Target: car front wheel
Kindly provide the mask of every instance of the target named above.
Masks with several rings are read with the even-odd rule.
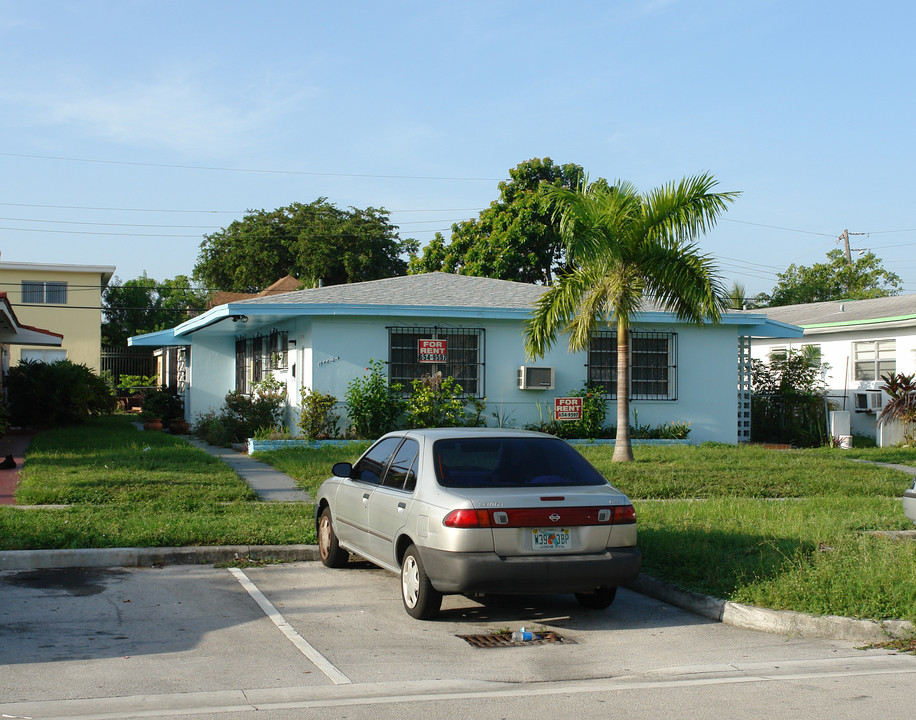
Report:
[[[583,607],[591,609],[604,609],[610,606],[613,602],[616,596],[617,588],[613,587],[602,586],[597,588],[593,591],[585,593],[576,593],[575,596],[577,600]]]
[[[405,609],[409,615],[417,619],[430,619],[436,616],[441,606],[442,594],[433,587],[425,571],[416,546],[410,545],[406,551],[401,564],[401,578],[402,598]]]
[[[320,516],[317,529],[319,556],[325,566],[333,568],[342,568],[348,564],[349,556],[348,552],[340,547],[332,524],[330,508],[325,507]]]

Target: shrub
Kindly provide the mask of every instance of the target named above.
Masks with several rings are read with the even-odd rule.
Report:
[[[116,405],[116,399],[109,385],[84,364],[75,364],[68,360],[62,360],[51,363],[26,361],[8,371],[5,386],[8,392],[10,422],[14,425],[29,427],[54,427],[81,422],[92,416],[114,413]]]
[[[146,419],[160,418],[164,423],[184,417],[184,407],[182,399],[173,391],[163,388],[157,388],[147,392],[143,399],[141,416]]]
[[[283,411],[285,407],[285,383],[270,376],[252,386],[254,391],[249,395],[234,391],[227,394],[223,405],[219,413],[211,412],[200,415],[195,421],[193,429],[194,433],[211,444],[225,446],[244,441],[260,429],[277,427],[281,424]]]
[[[303,387],[301,391],[301,406],[298,425],[303,435],[309,440],[332,437],[336,434],[338,417],[333,411],[337,401],[336,397],[330,394],[326,394]]]
[[[819,357],[806,347],[801,351],[794,351],[771,354],[768,364],[754,358],[751,364],[752,401],[751,416],[751,438],[756,442],[773,442],[790,443],[802,446],[818,446],[826,443],[826,424],[825,387],[821,372],[823,367]]]
[[[545,421],[543,417],[539,423],[527,426],[528,428],[545,432],[567,439],[582,438],[594,439],[601,437],[608,437],[614,434],[607,429],[603,427],[606,416],[607,402],[602,388],[586,386],[579,390],[571,391],[568,397],[583,397],[582,419],[577,421],[558,421],[552,418],[554,407],[550,407],[550,419]],[[538,409],[543,412],[539,403]]]
[[[390,386],[381,361],[370,360],[368,374],[362,378],[356,378],[350,382],[345,395],[348,407],[348,416],[353,433],[358,437],[375,438],[397,428],[405,407],[405,402],[400,395],[404,387],[398,383]]]
[[[483,424],[482,415],[485,405],[485,400],[469,399],[465,397],[463,389],[454,377],[442,377],[440,372],[435,376],[428,376],[412,381],[412,392],[407,401],[407,425],[412,428],[478,426]],[[472,406],[469,413],[467,409],[468,405]]]

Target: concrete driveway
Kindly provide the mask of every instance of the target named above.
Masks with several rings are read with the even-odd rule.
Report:
[[[916,657],[878,649],[858,650],[852,642],[796,639],[735,628],[708,620],[623,589],[609,611],[582,610],[572,597],[518,598],[479,603],[459,596],[445,598],[440,619],[426,623],[409,619],[401,605],[396,576],[362,563],[337,571],[307,562],[233,570],[202,566],[14,571],[0,572],[0,715],[19,717],[121,718],[146,716],[247,717],[312,717],[310,709],[325,708],[317,717],[386,717],[405,704],[427,707],[433,716],[482,717],[459,710],[488,700],[507,717],[530,706],[533,692],[558,717],[568,717],[576,703],[607,696],[628,702],[643,697],[646,714],[661,694],[677,689],[695,697],[699,707],[730,692],[751,693],[744,707],[798,687],[829,686],[862,695],[878,707],[897,701],[894,692],[866,693],[855,689],[894,680],[903,706],[911,709],[912,685],[916,680]],[[476,648],[458,636],[486,634],[523,625],[557,632],[566,642],[517,647]],[[824,705],[825,717],[845,717],[835,707]],[[860,699],[858,713],[876,709]]]

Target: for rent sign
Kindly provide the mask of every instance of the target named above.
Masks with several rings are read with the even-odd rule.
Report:
[[[578,421],[582,419],[583,402],[583,398],[579,397],[559,397],[555,399],[555,419],[558,421]]]
[[[443,339],[419,339],[418,344],[418,363],[445,363],[447,360],[447,340]]]

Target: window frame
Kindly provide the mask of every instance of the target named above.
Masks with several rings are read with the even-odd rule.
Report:
[[[21,304],[39,304],[66,305],[68,296],[68,281],[50,281],[22,280],[20,285],[21,299]]]
[[[879,382],[883,374],[896,374],[896,338],[881,338],[883,339],[852,341],[852,379],[856,382]],[[864,358],[860,359],[860,355],[872,354],[872,358]],[[870,373],[873,377],[864,377]],[[882,355],[882,351],[887,354]],[[866,367],[871,364],[871,368]],[[883,369],[882,364],[886,365]]]
[[[677,401],[678,397],[678,333],[670,331],[638,331],[630,331],[629,358],[629,400]],[[586,366],[587,386],[602,388],[606,398],[616,399],[617,365],[617,330],[595,331],[590,337]],[[637,364],[634,359],[641,357],[665,358],[661,362]],[[666,343],[664,351],[647,349],[647,344],[660,341]],[[638,392],[639,389],[654,390]],[[598,347],[599,343],[605,347]]]

